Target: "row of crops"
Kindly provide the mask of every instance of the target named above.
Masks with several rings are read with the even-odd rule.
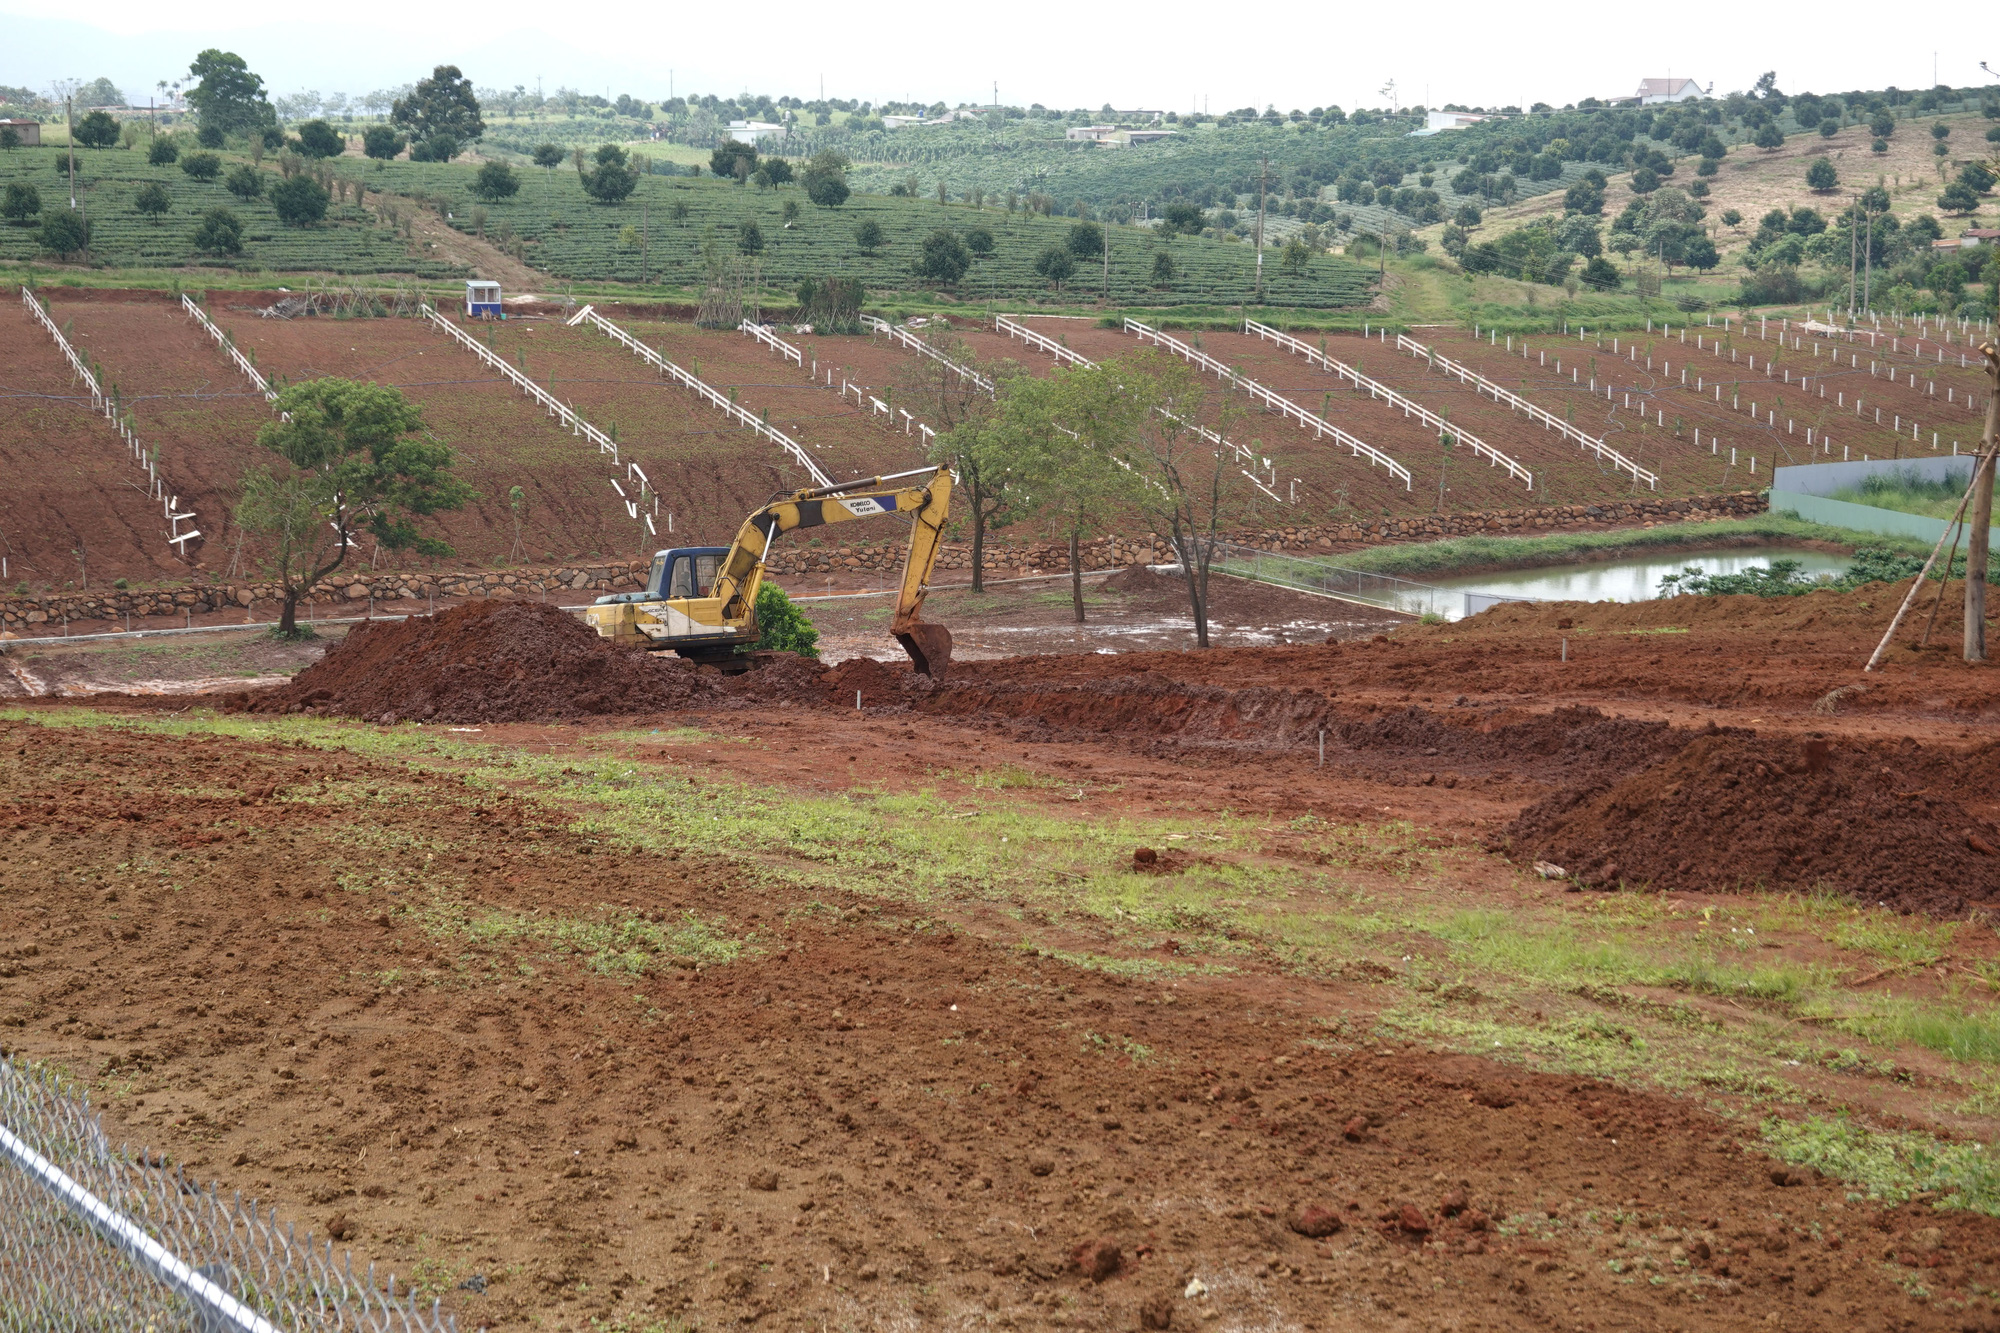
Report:
[[[587,198],[574,171],[527,172],[515,197],[483,203],[471,194],[475,170],[467,166],[396,162],[367,170],[369,185],[427,199],[448,213],[454,226],[509,244],[524,242],[526,263],[560,277],[583,280],[640,280],[691,287],[704,282],[712,255],[726,261],[753,262],[766,288],[788,291],[806,277],[857,277],[873,291],[914,291],[924,286],[913,270],[923,240],[942,227],[964,237],[978,228],[991,233],[994,249],[949,290],[963,299],[1021,300],[1052,293],[1052,284],[1034,270],[1039,255],[1066,242],[1072,221],[909,198],[855,194],[840,208],[819,208],[796,185],[765,189],[712,178],[642,176],[631,199],[610,207]],[[1236,303],[1252,297],[1257,256],[1249,246],[1199,238],[1162,239],[1147,229],[1111,228],[1110,297],[1130,303]],[[1266,303],[1279,306],[1330,307],[1366,303],[1372,296],[1369,270],[1337,257],[1318,256],[1299,274],[1282,272],[1268,252],[1264,264]],[[1095,256],[1079,260],[1068,290],[1094,293],[1103,289],[1103,262]],[[856,230],[871,220],[882,230],[881,245],[865,253]],[[1155,253],[1165,248],[1173,259],[1174,278],[1156,283]],[[744,244],[752,223],[761,242]]]
[[[76,155],[78,199],[89,227],[91,261],[117,267],[174,267],[198,265],[278,271],[309,271],[359,275],[396,273],[448,278],[462,271],[452,265],[410,257],[405,242],[359,206],[338,204],[329,208],[324,223],[307,229],[284,226],[266,198],[239,200],[218,179],[200,182],[174,165],[150,166],[142,150],[80,150]],[[23,148],[0,153],[0,192],[13,183],[34,186],[45,214],[69,209],[68,153],[57,149]],[[207,256],[194,251],[191,235],[204,212],[223,206],[233,211],[242,223],[242,253],[237,256]],[[0,262],[36,259],[42,250],[35,218],[0,223]],[[134,207],[138,191],[152,181],[164,186],[172,199],[170,209],[155,221]]]

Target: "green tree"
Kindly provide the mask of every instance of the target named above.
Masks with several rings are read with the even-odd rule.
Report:
[[[203,151],[188,154],[180,159],[181,170],[191,178],[200,181],[213,181],[221,170],[221,159],[214,153]]]
[[[363,132],[363,152],[367,157],[380,161],[392,160],[400,154],[407,145],[407,141],[388,125],[372,125]]]
[[[485,127],[471,81],[454,65],[437,65],[430,76],[418,82],[407,97],[397,100],[392,106],[391,123],[408,131],[412,142],[421,143],[448,137],[455,146],[479,140],[483,136]]]
[[[20,182],[10,182],[5,187],[4,196],[0,196],[0,214],[16,225],[27,225],[30,220],[40,213],[42,206],[38,190],[34,185]]]
[[[461,151],[462,143],[457,137],[446,131],[438,131],[428,136],[413,140],[410,151],[410,160],[414,162],[449,162]]]
[[[428,436],[421,412],[393,387],[328,378],[299,382],[281,391],[274,407],[281,417],[260,427],[256,443],[280,456],[291,470],[280,480],[260,468],[246,478],[237,521],[266,539],[266,557],[285,598],[277,634],[296,636],[296,607],[304,594],[343,563],[356,535],[371,533],[381,548],[439,557],[452,554],[449,545],[421,533],[419,519],[459,508],[476,497],[468,485],[452,474],[453,450]]]
[[[1468,203],[1456,208],[1452,218],[1453,223],[1461,228],[1469,229],[1479,226],[1484,218],[1481,210],[1475,205]],[[1596,197],[1597,208],[1594,212],[1602,212],[1602,196],[1600,192]]]
[[[1893,114],[1887,108],[1874,113],[1869,122],[1869,129],[1874,138],[1885,139],[1893,136],[1896,124]]]
[[[1034,264],[1034,273],[1051,283],[1059,292],[1063,284],[1076,272],[1076,259],[1067,248],[1052,246],[1044,250],[1037,258]]]
[[[1104,231],[1098,224],[1088,221],[1080,221],[1071,226],[1065,238],[1065,246],[1069,253],[1081,260],[1101,260],[1105,245]]]
[[[299,174],[274,184],[269,191],[269,198],[281,222],[289,226],[304,227],[315,225],[323,220],[330,202],[329,192],[308,176]]]
[[[75,94],[76,105],[88,107],[124,106],[128,102],[125,93],[107,77],[99,77],[79,88]]]
[[[829,150],[816,154],[810,159],[800,176],[808,197],[814,204],[824,207],[837,207],[845,203],[851,194],[845,175],[849,162],[843,154]]]
[[[262,78],[249,71],[242,57],[213,48],[202,51],[190,65],[190,75],[199,81],[185,93],[186,100],[196,111],[204,134],[211,130],[220,135],[247,133],[277,124],[274,110],[266,97]],[[209,144],[204,138],[204,147],[221,147],[220,142]]]
[[[1249,483],[1235,450],[1225,442],[1233,414],[1225,400],[1213,424],[1213,437],[1195,427],[1209,415],[1201,381],[1186,364],[1149,348],[1068,374],[1074,388],[1064,402],[1065,425],[1127,472],[1134,483],[1128,494],[1153,531],[1166,536],[1177,555],[1186,584],[1199,648],[1209,647],[1210,569],[1224,533],[1244,523],[1250,516]]]
[[[1649,166],[1639,166],[1630,173],[1629,189],[1635,194],[1642,196],[1652,193],[1659,188],[1661,183],[1659,175]]]
[[[475,178],[472,189],[475,196],[489,203],[515,195],[520,187],[519,179],[511,166],[504,161],[495,159],[483,163]]]
[[[1046,378],[1018,374],[1007,379],[996,422],[996,433],[1004,443],[1021,498],[1018,508],[1067,549],[1074,622],[1087,622],[1082,586],[1081,543],[1102,533],[1137,502],[1135,474],[1120,464],[1096,432],[1070,429],[1068,421],[1091,422],[1105,392],[1117,393],[1117,385],[1106,385],[1101,367],[1064,369]]]
[[[748,256],[761,255],[765,248],[765,242],[761,228],[755,220],[745,220],[738,229],[737,246],[739,253]]]
[[[1302,276],[1307,272],[1313,249],[1300,236],[1294,236],[1288,240],[1283,248],[1280,259],[1280,269],[1295,277]]]
[[[754,617],[760,636],[755,646],[761,650],[792,652],[804,657],[818,658],[817,631],[805,614],[775,582],[761,582],[754,604]]]
[[[758,165],[755,175],[755,181],[761,188],[791,183],[795,177],[791,164],[781,157],[764,158]]]
[[[196,139],[198,144],[202,149],[219,150],[225,146],[227,136],[218,125],[204,124],[197,130]]]
[[[624,149],[614,144],[604,144],[596,150],[593,169],[579,172],[584,192],[601,204],[618,204],[628,197],[636,187],[637,173],[629,166],[629,157]]]
[[[197,250],[220,255],[234,255],[242,252],[242,225],[236,214],[226,207],[216,207],[205,212],[192,235],[192,243]]]
[[[940,228],[931,232],[922,242],[915,268],[916,273],[924,280],[944,285],[956,283],[971,266],[971,257],[961,240],[949,229]]]
[[[984,591],[985,538],[990,527],[1006,522],[1018,493],[1014,442],[997,424],[999,399],[953,365],[984,377],[1003,397],[1014,368],[1009,364],[983,364],[966,344],[946,332],[926,332],[926,341],[937,355],[906,358],[902,375],[907,403],[936,430],[929,453],[930,462],[951,466],[968,499],[964,516],[971,529],[972,591]]]
[[[165,166],[175,162],[179,154],[178,144],[172,136],[154,138],[148,149],[148,164],[154,166]]]
[[[324,119],[316,119],[305,122],[298,127],[298,151],[307,158],[326,159],[343,155],[346,149],[346,139]]]
[[[22,141],[19,132],[12,126],[0,127],[0,149],[11,153],[22,146]]]
[[[1152,265],[1151,282],[1156,289],[1167,290],[1172,288],[1178,277],[1177,267],[1171,253],[1163,249],[1155,252]]]
[[[1782,147],[1784,142],[1784,134],[1775,122],[1767,122],[1756,130],[1753,142],[1758,148],[1772,150]]]
[[[551,171],[562,163],[565,155],[561,147],[550,143],[542,143],[534,149],[532,157],[534,165]]]
[[[1191,202],[1177,202],[1169,204],[1164,208],[1158,234],[1164,237],[1170,237],[1177,234],[1199,235],[1205,226],[1205,217],[1201,207]]]
[[[246,202],[262,195],[265,183],[265,174],[249,163],[240,163],[232,169],[225,178],[224,183],[229,192],[240,200]]]
[[[1614,291],[1619,287],[1621,280],[1618,268],[1607,258],[1599,254],[1591,258],[1585,265],[1580,274],[1581,281],[1592,289],[1600,291]]]
[[[88,247],[88,229],[82,218],[72,211],[65,210],[48,213],[42,220],[39,235],[39,242],[43,250],[64,258],[85,252]]]
[[[1837,170],[1830,159],[1822,156],[1814,159],[1806,172],[1806,183],[1816,193],[1828,193],[1837,188],[1839,182]]]
[[[73,127],[72,136],[76,143],[87,148],[108,149],[119,141],[119,123],[105,111],[91,111],[79,119]]]
[[[988,228],[976,226],[966,231],[963,238],[966,249],[977,259],[983,259],[994,253],[996,242],[993,234]]]
[[[864,218],[855,226],[854,233],[857,246],[863,254],[872,254],[884,244],[885,236],[882,227],[872,218]]]
[[[134,208],[139,212],[148,216],[154,225],[158,225],[159,220],[172,206],[171,196],[165,187],[158,182],[147,182],[134,195]]]
[[[744,173],[743,179],[756,170],[758,154],[754,144],[728,139],[712,150],[709,162],[710,171],[719,178],[729,179],[737,176],[737,163],[739,159],[748,164],[749,172]]]
[[[1937,206],[1949,214],[1968,214],[1976,211],[1979,206],[1979,197],[1970,186],[1962,181],[1955,181],[1946,186],[1942,194],[1937,198]]]

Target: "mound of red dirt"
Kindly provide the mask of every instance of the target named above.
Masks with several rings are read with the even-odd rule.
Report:
[[[2000,834],[1952,796],[1992,772],[1996,746],[1967,753],[1928,751],[1916,745],[1851,744],[1722,733],[1695,739],[1671,759],[1604,786],[1571,788],[1524,811],[1506,833],[1515,858],[1553,862],[1585,884],[1641,883],[1670,889],[1825,888],[1900,909],[1948,914],[2000,900]]]
[[[311,712],[386,721],[407,720],[450,722],[552,721],[601,714],[626,714],[688,707],[720,696],[718,679],[677,658],[615,646],[570,613],[538,603],[480,599],[430,616],[362,624],[283,688],[231,698],[236,706],[259,712]]]
[[[845,660],[823,676],[821,699],[837,707],[854,708],[857,691],[864,709],[904,704],[906,690],[928,688],[928,677],[920,679],[907,662],[888,662],[863,656]]]
[[[1160,573],[1143,564],[1133,564],[1125,567],[1104,579],[1099,586],[1103,589],[1127,594],[1152,595],[1165,593],[1186,596],[1186,582],[1176,574]]]

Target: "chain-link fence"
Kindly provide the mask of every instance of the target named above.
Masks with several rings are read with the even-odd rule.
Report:
[[[1325,561],[1271,552],[1225,542],[1217,544],[1213,570],[1418,616],[1428,612],[1455,618],[1464,612],[1461,593],[1383,574],[1345,568]]]
[[[80,1330],[109,1333],[300,1333],[355,1329],[363,1333],[456,1333],[456,1322],[389,1279],[378,1287],[372,1268],[360,1275],[325,1242],[297,1236],[270,1211],[200,1184],[145,1151],[135,1157],[113,1147],[86,1100],[52,1071],[0,1057],[0,1330],[15,1333]]]

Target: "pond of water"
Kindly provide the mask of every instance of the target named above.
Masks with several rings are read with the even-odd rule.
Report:
[[[1544,567],[1454,577],[1446,574],[1423,580],[1448,590],[1479,592],[1547,601],[1638,601],[1658,597],[1661,578],[1692,567],[1709,574],[1738,573],[1782,559],[1797,561],[1805,574],[1843,574],[1851,562],[1850,557],[1779,547],[1765,547],[1703,552],[1683,551],[1623,560]]]

